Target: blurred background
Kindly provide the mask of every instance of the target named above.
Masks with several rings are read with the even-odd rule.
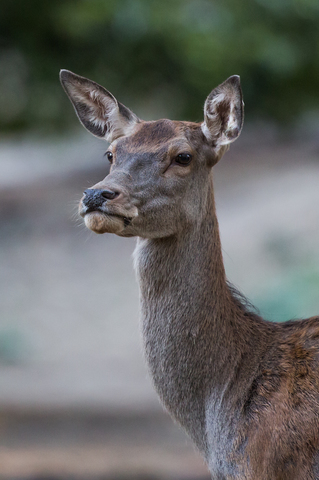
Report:
[[[215,168],[216,199],[228,278],[250,299],[267,319],[279,321],[319,314],[319,35],[319,0],[90,0],[2,0],[0,7],[0,389],[0,480],[119,479],[209,479],[205,466],[185,436],[160,407],[143,362],[138,320],[138,291],[130,258],[136,240],[90,234],[77,218],[77,204],[84,189],[102,179],[107,174],[106,145],[83,131],[57,78],[62,67],[100,83],[145,120],[163,117],[201,121],[204,101],[212,89],[232,74],[241,75],[247,119],[241,137]]]

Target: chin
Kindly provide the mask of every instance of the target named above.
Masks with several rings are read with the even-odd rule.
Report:
[[[125,227],[122,219],[116,216],[108,215],[98,212],[90,212],[84,216],[84,221],[87,228],[98,234],[108,233],[112,233],[120,235],[122,234]]]

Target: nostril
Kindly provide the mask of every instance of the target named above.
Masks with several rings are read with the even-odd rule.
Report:
[[[106,198],[104,199],[108,199],[110,200],[116,198],[119,194],[119,192],[116,192],[108,190],[103,190],[101,193],[102,197]]]

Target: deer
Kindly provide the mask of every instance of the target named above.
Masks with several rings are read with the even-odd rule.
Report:
[[[60,70],[60,80],[82,125],[92,134],[108,143],[106,156],[110,163],[110,172],[104,179],[85,191],[79,205],[79,212],[88,228],[97,234],[112,233],[122,237],[137,237],[134,261],[140,292],[141,324],[145,356],[153,383],[161,402],[177,423],[183,427],[205,459],[213,480],[319,480],[319,317],[276,323],[262,318],[227,280],[223,261],[213,188],[213,168],[241,133],[244,116],[244,105],[239,75],[231,76],[210,93],[204,104],[204,120],[200,123],[163,119],[144,122],[99,84],[66,70]]]

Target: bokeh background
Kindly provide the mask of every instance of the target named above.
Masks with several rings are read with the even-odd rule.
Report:
[[[135,240],[93,235],[84,229],[75,212],[82,191],[105,176],[109,165],[103,156],[107,145],[83,131],[57,79],[62,67],[101,83],[140,117],[148,120],[163,117],[201,121],[204,100],[211,90],[233,73],[241,76],[247,118],[242,135],[215,169],[216,200],[228,278],[250,299],[267,319],[279,321],[316,315],[319,311],[319,34],[319,0],[51,0],[2,0],[0,7],[0,407],[0,480],[120,479],[185,479],[208,478],[206,468],[184,435],[164,413],[155,396],[143,361],[138,322],[138,292],[131,261]]]

